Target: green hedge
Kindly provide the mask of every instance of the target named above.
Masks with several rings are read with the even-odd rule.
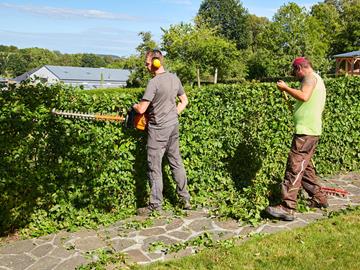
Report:
[[[4,233],[19,228],[34,235],[49,233],[59,229],[71,229],[80,226],[92,226],[109,223],[135,213],[136,208],[146,204],[149,189],[146,174],[146,137],[144,133],[124,129],[121,124],[106,122],[94,122],[53,117],[49,112],[54,107],[67,110],[125,114],[128,108],[141,97],[142,90],[121,91],[108,94],[98,94],[75,90],[61,86],[22,85],[0,93],[0,191],[0,232]],[[219,214],[253,222],[259,219],[262,211],[269,201],[278,197],[279,185],[282,179],[293,130],[292,116],[275,84],[265,83],[239,85],[218,85],[197,89],[188,90],[190,104],[180,117],[181,129],[181,150],[188,176],[189,186],[194,205],[214,207]],[[327,79],[328,97],[324,117],[324,131],[315,159],[318,174],[326,175],[342,171],[358,170],[360,163],[360,78]],[[177,201],[175,189],[168,166],[164,166],[164,172],[166,207],[174,207]]]

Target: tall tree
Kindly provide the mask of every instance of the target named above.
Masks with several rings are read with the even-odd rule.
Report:
[[[322,29],[321,33],[323,34],[322,39],[329,43],[329,50],[327,54],[329,56],[333,55],[337,39],[342,27],[340,19],[340,15],[337,8],[334,4],[324,3],[319,3],[312,6],[311,11],[311,15],[317,20],[319,24]]]
[[[308,14],[305,9],[300,7],[294,3],[290,3],[281,7],[274,16],[273,22],[267,27],[261,35],[261,45],[265,64],[271,64],[273,67],[270,74],[264,74],[265,76],[283,76],[288,74],[289,68],[289,64],[296,56],[306,56],[313,60],[315,69],[327,72],[330,67],[326,54],[328,50],[328,45],[327,41],[322,39],[324,34],[319,22]],[[260,66],[263,63],[259,62]],[[267,67],[268,73],[270,71]]]
[[[236,47],[235,43],[228,40],[218,35],[216,29],[212,29],[208,25],[198,23],[195,25],[182,23],[182,24],[171,26],[169,30],[164,30],[163,41],[163,46],[167,53],[166,57],[170,60],[170,66],[178,74],[181,79],[189,82],[193,82],[196,76],[199,83],[199,79],[200,71],[203,78],[213,74],[215,78],[217,73],[220,79],[225,79],[231,76],[232,67],[235,65],[238,67],[242,65],[235,64],[240,61],[240,54]],[[241,69],[237,70],[241,75]]]
[[[360,50],[360,0],[348,0],[346,1],[342,1],[342,11],[340,16],[343,24],[342,30],[338,37],[336,44],[336,52],[338,53],[351,51]]]
[[[246,9],[244,8],[239,0],[203,0],[200,6],[198,13],[199,20],[202,24],[204,22],[214,28],[218,27],[221,34],[226,38],[235,42],[238,49],[245,49],[249,47],[250,41],[250,35],[248,17],[249,15]]]
[[[258,50],[259,46],[259,36],[271,22],[265,17],[259,17],[255,15],[251,14],[248,20],[249,24],[250,36],[250,43],[251,51],[254,53]]]

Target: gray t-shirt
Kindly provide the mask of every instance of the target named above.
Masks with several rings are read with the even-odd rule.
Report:
[[[150,104],[147,110],[149,117],[149,128],[161,128],[170,126],[178,123],[177,107],[176,102],[176,97],[185,94],[184,89],[178,77],[174,74],[167,72],[163,72],[165,73],[158,74],[153,78],[149,81],[142,99],[145,100],[150,101]]]

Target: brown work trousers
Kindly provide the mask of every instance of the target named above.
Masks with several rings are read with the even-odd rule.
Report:
[[[285,175],[282,185],[282,196],[283,204],[289,208],[296,209],[297,197],[299,191],[301,187],[313,198],[318,201],[323,201],[327,196],[322,192],[319,184],[317,183],[316,178],[315,170],[311,160],[316,148],[319,138],[318,136],[301,135],[295,134],[292,141],[292,145],[288,157]]]

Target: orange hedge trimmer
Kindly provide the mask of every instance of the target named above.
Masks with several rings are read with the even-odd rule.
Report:
[[[144,131],[147,127],[148,119],[146,114],[137,114],[133,108],[127,113],[126,117],[119,115],[96,114],[67,111],[56,110],[54,107],[51,111],[52,115],[68,118],[74,118],[87,120],[100,121],[114,121],[124,123],[125,128],[134,128],[138,130]]]

